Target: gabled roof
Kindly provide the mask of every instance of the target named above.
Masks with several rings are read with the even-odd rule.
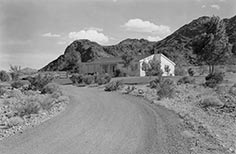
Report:
[[[156,55],[158,58],[159,60],[161,56],[162,57],[174,65],[177,65],[163,54],[161,53],[159,54],[153,54]],[[139,61],[152,55],[147,55],[149,56],[145,55],[147,56],[139,57],[142,59],[139,59]]]

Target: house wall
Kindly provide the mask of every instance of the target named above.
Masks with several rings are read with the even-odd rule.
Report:
[[[142,76],[146,76],[145,70],[144,72],[142,69],[142,63],[145,62],[143,61],[148,62],[154,58],[157,60],[159,60],[161,63],[161,68],[163,72],[163,76],[167,76],[170,75],[174,76],[174,73],[175,67],[174,63],[169,60],[169,59],[164,56],[160,54],[154,54],[156,55],[152,55],[145,58],[139,61],[139,73],[140,71],[139,75]],[[166,73],[164,69],[164,68],[167,64],[168,65],[170,69],[170,70],[169,74]]]
[[[139,70],[140,74],[138,75],[142,76],[146,76],[146,75],[145,71],[142,70],[142,66],[143,62],[146,62],[147,63],[154,58],[154,55],[150,55],[152,56],[149,56],[145,58],[140,60],[139,63]]]
[[[166,57],[162,56],[160,56],[161,60],[161,68],[163,71],[163,76],[170,76],[170,75],[174,76],[175,65],[168,59]],[[165,69],[164,69],[166,65],[169,66],[170,70],[169,75],[166,71],[165,73]]]

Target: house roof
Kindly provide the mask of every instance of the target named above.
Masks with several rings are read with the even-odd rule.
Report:
[[[159,60],[160,58],[161,57],[162,57],[174,65],[177,65],[163,54],[161,53],[159,54],[155,54]],[[141,59],[138,59],[139,61],[150,56],[151,56],[153,55],[149,55],[147,56],[143,56],[139,58]]]

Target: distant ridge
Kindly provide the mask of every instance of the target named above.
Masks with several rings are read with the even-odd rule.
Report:
[[[55,60],[51,62],[39,71],[64,71],[71,70],[74,64],[80,62],[90,62],[103,57],[117,57],[123,54],[128,52],[135,56],[151,54],[156,53],[162,53],[172,60],[178,65],[183,65],[196,64],[193,60],[194,55],[191,44],[192,39],[196,36],[204,33],[208,30],[203,26],[210,21],[210,17],[206,16],[203,16],[183,26],[170,35],[164,39],[160,41],[156,42],[151,42],[147,40],[143,39],[126,39],[115,45],[107,46],[103,46],[98,44],[98,43],[83,39],[84,40],[76,40],[68,46],[65,50],[64,54],[60,56]],[[226,25],[226,32],[229,38],[229,42],[233,45],[232,51],[235,55],[229,60],[229,64],[235,62],[234,58],[236,57],[236,16],[229,19],[223,19]]]

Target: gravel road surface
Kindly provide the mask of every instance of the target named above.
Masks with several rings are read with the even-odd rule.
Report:
[[[21,134],[17,134],[1,141],[0,142],[0,154],[187,154],[189,153],[186,139],[181,136],[177,128],[178,126],[179,120],[175,114],[161,107],[151,105],[141,98],[127,96],[116,93],[104,92],[95,88],[79,88],[72,86],[64,86],[63,89],[70,97],[71,101],[66,110],[59,115],[34,128],[28,129]]]

